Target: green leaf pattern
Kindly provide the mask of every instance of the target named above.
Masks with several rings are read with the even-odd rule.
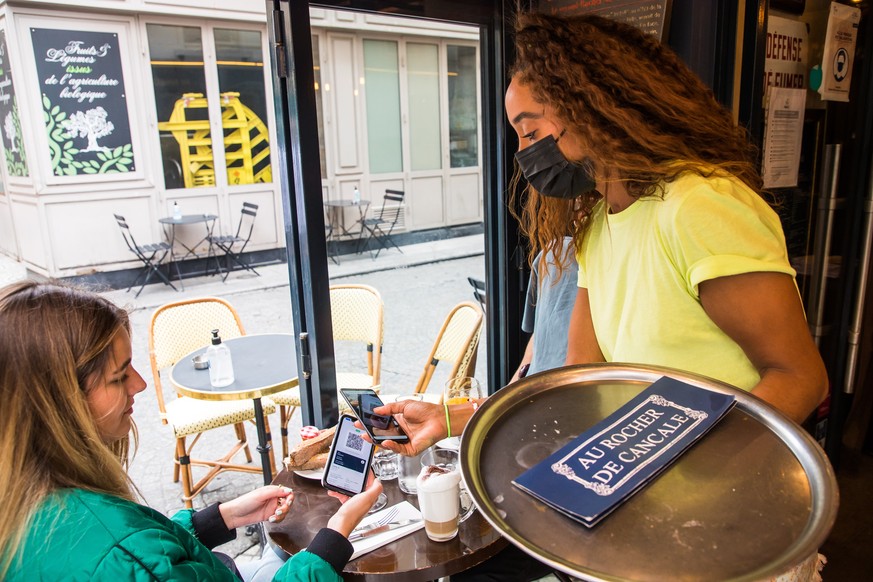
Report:
[[[76,148],[72,139],[61,123],[67,118],[67,114],[56,105],[52,105],[51,100],[43,94],[44,119],[49,139],[48,142],[51,159],[51,164],[54,174],[58,176],[72,176],[80,174],[99,174],[122,173],[132,171],[134,161],[132,144],[126,144],[113,149],[89,154],[97,159],[76,159],[81,150]]]

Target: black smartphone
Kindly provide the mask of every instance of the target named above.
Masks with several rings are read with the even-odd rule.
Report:
[[[365,489],[374,449],[374,445],[363,438],[364,431],[354,426],[355,418],[349,415],[342,415],[330,447],[329,457],[322,476],[322,487],[350,496],[356,495]]]
[[[383,405],[382,401],[373,389],[340,389],[341,394],[354,413],[358,418],[373,441],[378,443],[390,440],[401,443],[409,442],[409,438],[393,416],[378,415],[373,412],[375,408]]]

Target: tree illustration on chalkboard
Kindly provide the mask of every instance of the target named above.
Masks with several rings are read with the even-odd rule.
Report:
[[[21,126],[17,104],[17,100],[13,99],[12,108],[6,116],[4,123],[4,130],[7,138],[10,144],[9,148],[5,149],[5,155],[8,174],[12,176],[24,176],[28,175],[28,171],[22,139]]]
[[[12,111],[7,113],[4,122],[4,128],[5,134],[11,145],[9,150],[12,152],[18,152],[17,144],[15,138],[16,138],[15,125],[12,113]]]
[[[67,135],[71,137],[83,137],[87,138],[88,142],[87,148],[81,151],[86,152],[105,151],[109,148],[98,146],[97,139],[110,135],[114,129],[114,125],[106,119],[108,115],[104,108],[99,106],[85,112],[77,111],[70,116],[70,118],[61,122],[62,127],[67,130]]]
[[[77,111],[70,119],[57,105],[53,105],[47,95],[43,95],[44,119],[49,138],[48,143],[50,151],[52,167],[55,175],[99,174],[128,172],[133,171],[133,152],[131,143],[113,148],[100,147],[96,142],[98,138],[107,136],[115,129],[111,122],[106,121],[106,113],[101,106],[86,112]],[[88,149],[80,150],[75,147],[73,138],[77,136],[88,138]],[[91,118],[87,115],[92,112]]]

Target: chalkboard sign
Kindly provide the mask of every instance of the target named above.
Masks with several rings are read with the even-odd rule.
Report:
[[[0,132],[0,142],[2,142],[8,176],[28,176],[28,169],[22,139],[19,111],[16,99],[12,77],[5,30],[0,30],[0,121],[2,125]]]
[[[69,176],[81,174],[103,174],[135,171],[135,167],[118,37],[115,33],[92,32],[31,28],[32,43],[41,90],[52,170],[56,176]]]
[[[538,12],[567,16],[585,14],[596,14],[603,17],[633,25],[647,33],[655,36],[662,41],[669,28],[670,0],[538,0]]]

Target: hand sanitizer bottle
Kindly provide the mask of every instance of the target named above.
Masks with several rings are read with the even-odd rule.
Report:
[[[359,190],[357,186],[354,187],[353,196],[353,204],[360,204],[361,200],[361,195]]]
[[[229,348],[224,344],[219,336],[219,329],[213,329],[212,334],[211,345],[207,348],[206,352],[209,362],[209,366],[210,382],[212,386],[218,388],[228,386],[234,382],[234,375],[231,354]]]
[[[181,210],[179,205],[177,201],[174,201],[173,206],[173,219],[176,220],[180,220],[182,217]]]

